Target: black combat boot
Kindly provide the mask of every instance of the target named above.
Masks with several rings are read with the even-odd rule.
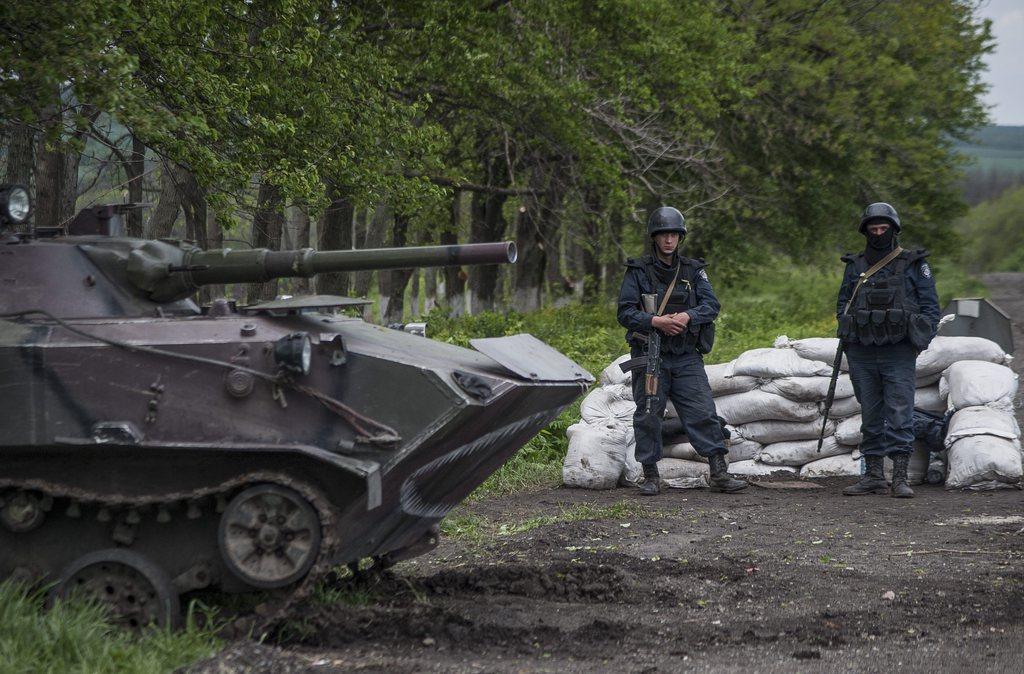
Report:
[[[888,485],[884,476],[884,458],[876,455],[865,455],[866,472],[857,483],[843,489],[843,495],[884,494],[888,492]]]
[[[894,498],[913,498],[914,493],[908,484],[908,467],[910,456],[908,453],[899,453],[891,456],[893,464],[892,483],[890,496]]]
[[[639,488],[640,495],[649,496],[658,495],[660,492],[660,478],[658,468],[656,464],[643,464],[644,477],[644,481]]]
[[[724,455],[717,454],[709,457],[710,475],[710,487],[712,491],[730,493],[739,491],[749,486],[746,481],[734,478],[727,472],[727,463]]]

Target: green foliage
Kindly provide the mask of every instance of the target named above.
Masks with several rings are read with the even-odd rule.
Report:
[[[27,590],[20,585],[5,581],[0,587],[0,670],[11,673],[58,672],[87,672],[91,674],[131,672],[156,674],[171,671],[213,654],[221,645],[212,630],[198,627],[194,614],[190,615],[185,627],[181,631],[153,630],[136,636],[112,626],[106,619],[104,610],[96,605],[79,601],[64,601],[44,611],[44,592]]]
[[[756,0],[752,2],[721,2],[722,19],[733,22],[736,32],[753,41],[748,84],[754,95],[737,103],[722,121],[721,139],[728,168],[737,186],[705,216],[710,226],[694,228],[702,247],[731,255],[738,250],[748,259],[762,255],[765,242],[792,256],[827,255],[833,245],[859,246],[855,220],[863,204],[880,199],[894,203],[909,224],[910,236],[937,252],[949,252],[956,244],[950,237],[949,217],[964,210],[954,185],[960,165],[951,148],[952,139],[984,121],[981,93],[982,55],[991,49],[989,26],[974,17],[970,2],[855,3],[823,3],[800,0]]]
[[[977,205],[959,222],[958,226],[965,243],[964,261],[973,269],[979,271],[1024,271],[1024,200],[1024,185],[1003,193],[998,199]]]

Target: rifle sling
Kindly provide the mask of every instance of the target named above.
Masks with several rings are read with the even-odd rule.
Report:
[[[883,268],[904,251],[901,246],[897,246],[893,251],[873,266],[861,274],[845,307],[842,315],[846,315],[852,305],[857,293],[862,285],[872,276]]]

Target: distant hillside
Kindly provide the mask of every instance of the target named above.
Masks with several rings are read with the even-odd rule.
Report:
[[[978,130],[970,143],[957,142],[956,147],[959,152],[977,160],[971,170],[988,171],[992,169],[1017,173],[1024,173],[1024,126],[990,126]]]
[[[978,130],[973,136],[970,142],[957,142],[956,147],[957,151],[973,160],[965,169],[965,174],[961,184],[963,195],[967,203],[972,206],[997,199],[1009,189],[1024,184],[1024,126],[990,126]]]

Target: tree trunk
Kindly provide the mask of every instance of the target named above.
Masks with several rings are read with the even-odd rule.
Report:
[[[383,242],[388,230],[387,224],[391,219],[391,208],[385,204],[378,204],[366,229],[366,235],[360,248],[378,248],[383,246]],[[374,271],[360,271],[355,273],[354,289],[356,297],[366,297],[373,279]]]
[[[160,196],[150,218],[146,234],[153,239],[167,238],[171,236],[178,216],[182,201],[182,196],[175,174],[175,166],[169,161],[165,160],[162,167]],[[141,237],[144,234],[140,231],[137,236]],[[129,233],[132,237],[137,235]]]
[[[36,197],[34,205],[36,227],[56,227],[60,224],[61,198],[61,189],[64,183],[63,174],[65,164],[63,155],[58,151],[50,149],[43,146],[37,156],[36,169]]]
[[[331,202],[321,218],[318,233],[318,250],[347,250],[353,248],[353,226],[354,204],[335,187],[331,187],[329,193]],[[348,296],[352,281],[352,272],[336,272],[317,275],[316,286],[318,294]]]
[[[465,288],[467,276],[461,267],[450,266],[443,268],[444,298],[450,313],[455,316],[461,316],[465,311]],[[457,245],[461,218],[461,191],[455,191],[453,196],[449,224],[440,234],[440,241],[442,245]]]
[[[412,318],[417,319],[420,317],[421,285],[421,269],[414,269],[410,281],[410,290],[411,304],[410,311]]]
[[[603,201],[599,195],[588,190],[585,199],[584,218],[582,223],[583,239],[579,247],[579,269],[582,297],[583,301],[595,301],[600,294],[602,272],[601,268],[599,251],[602,242],[600,221],[603,211]]]
[[[293,220],[295,235],[295,239],[292,246],[297,249],[301,249],[310,247],[310,217],[307,208],[303,206],[294,209],[294,220]],[[301,277],[293,278],[293,289],[296,294],[308,295],[313,292],[312,284],[312,279]]]
[[[470,241],[474,243],[499,241],[504,235],[507,227],[503,212],[508,195],[474,192],[471,201]],[[501,269],[497,264],[469,267],[469,290],[471,297],[470,307],[473,313],[494,310],[494,305],[497,283]],[[504,188],[509,186],[510,180],[504,153],[493,152],[488,147],[487,141],[481,141],[479,145],[485,185]]]
[[[27,189],[31,189],[33,167],[35,158],[34,147],[35,132],[29,126],[16,122],[9,122],[6,126],[6,134],[7,162],[4,183],[22,185]]]
[[[279,251],[284,221],[283,201],[280,188],[268,183],[261,183],[252,225],[252,240],[254,248],[266,248]],[[247,284],[247,302],[251,304],[274,299],[278,290],[278,281],[275,279],[262,283]]]
[[[128,201],[132,203],[143,203],[143,194],[146,147],[138,137],[133,134],[132,139],[132,150],[125,167],[127,177]],[[129,211],[127,215],[127,234],[132,237],[141,238],[143,234],[144,221],[142,209],[135,208]],[[165,174],[167,164],[165,162]]]
[[[424,280],[424,294],[423,311],[424,315],[429,315],[437,304],[438,287],[437,280],[437,270],[434,268],[426,268],[423,270]]]
[[[402,322],[404,313],[404,294],[412,273],[412,269],[397,269],[378,272],[381,282],[381,320],[383,325]],[[404,247],[407,243],[410,217],[406,214],[396,212],[389,247]]]
[[[560,195],[556,190],[557,181],[546,181],[542,167],[539,163],[533,168],[530,184],[535,192],[525,197],[518,213],[516,240],[520,258],[515,267],[513,305],[515,309],[522,312],[533,311],[540,308],[550,245],[554,243],[559,219]]]

